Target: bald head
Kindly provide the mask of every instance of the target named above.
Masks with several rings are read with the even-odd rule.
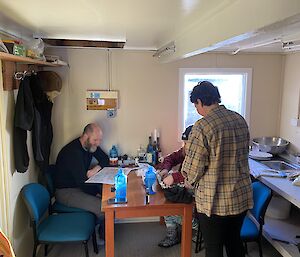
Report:
[[[102,131],[100,126],[96,123],[91,123],[87,125],[86,125],[84,129],[81,138],[80,136],[80,141],[82,145],[87,151],[91,152],[95,152],[100,144],[102,140]]]

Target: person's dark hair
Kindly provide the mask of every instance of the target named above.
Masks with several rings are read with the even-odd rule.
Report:
[[[201,81],[203,82],[198,82],[198,83],[193,89],[190,96],[190,101],[193,103],[197,103],[197,99],[199,99],[203,105],[208,106],[209,106],[216,103],[220,103],[221,101],[221,96],[220,96],[218,88],[215,86],[210,82],[206,81]]]
[[[88,124],[84,127],[83,134],[89,134],[93,132],[94,128],[94,124],[90,123],[91,124]]]
[[[193,125],[189,125],[191,126],[188,126],[185,130],[182,135],[182,140],[188,140],[189,135],[192,129]]]

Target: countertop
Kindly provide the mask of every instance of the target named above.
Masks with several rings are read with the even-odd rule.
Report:
[[[299,208],[300,208],[300,186],[294,186],[290,180],[286,178],[274,177],[269,177],[261,176],[257,179],[259,180],[269,187],[274,191],[280,195],[285,198]],[[253,160],[249,158],[249,162],[250,172],[254,173],[258,171],[264,171],[262,170],[267,169],[269,168],[257,161]]]

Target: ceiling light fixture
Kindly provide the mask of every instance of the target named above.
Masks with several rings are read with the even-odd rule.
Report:
[[[282,42],[282,49],[288,51],[296,50],[300,50],[300,40],[296,40],[294,41]]]
[[[248,44],[240,47],[231,53],[232,55],[236,55],[238,53],[243,50],[253,49],[254,48],[267,46],[275,43],[282,42],[281,39],[275,38],[273,39],[268,41],[257,43]]]
[[[153,57],[157,57],[160,58],[160,57],[174,53],[175,53],[176,49],[175,44],[175,42],[173,41],[169,43],[160,48],[154,53]]]

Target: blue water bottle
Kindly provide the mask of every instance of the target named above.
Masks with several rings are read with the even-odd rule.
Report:
[[[109,161],[111,166],[117,166],[118,162],[118,153],[117,149],[115,145],[113,145],[109,152]]]
[[[127,200],[127,177],[124,173],[122,169],[120,168],[114,178],[115,182],[115,198],[117,202],[126,202]]]
[[[152,166],[149,166],[149,167],[146,173],[145,172],[145,177],[144,182],[146,189],[146,193],[151,195],[156,193],[155,186],[156,188],[156,175],[154,171]]]

